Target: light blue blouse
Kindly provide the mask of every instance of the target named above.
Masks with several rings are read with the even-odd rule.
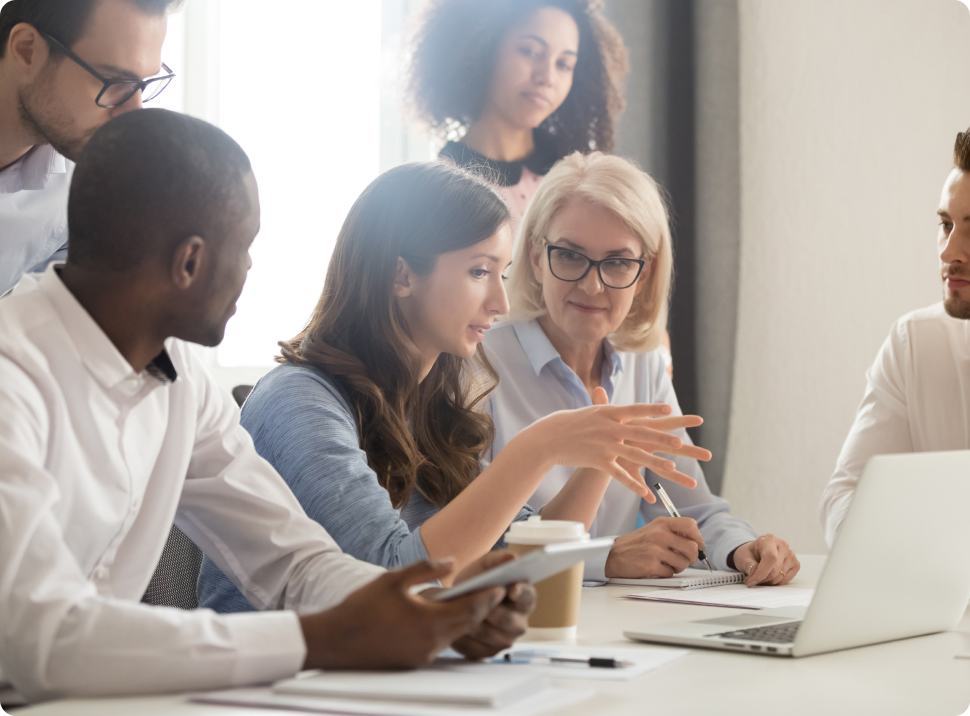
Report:
[[[497,430],[492,452],[497,453],[519,432],[537,420],[558,410],[582,408],[593,404],[580,378],[566,365],[537,322],[501,321],[485,333],[484,346],[490,360],[500,375],[499,385],[487,405]],[[682,515],[695,519],[707,546],[706,554],[716,569],[728,570],[727,558],[734,549],[759,536],[750,523],[731,515],[729,502],[711,493],[697,460],[671,456],[680,471],[696,479],[699,484],[692,490],[664,480],[664,487]],[[644,354],[616,351],[608,341],[603,341],[606,354],[601,382],[613,404],[652,403],[670,404],[674,415],[682,414],[662,357],[657,351]],[[614,480],[608,488],[590,530],[592,537],[617,536],[635,530],[639,515],[646,522],[668,514],[660,502],[650,504]],[[537,512],[557,494],[572,474],[574,468],[558,466],[548,473],[528,503]],[[604,580],[605,558],[597,563],[586,563],[585,578],[591,580]],[[649,485],[661,480],[645,468],[643,473]],[[674,433],[686,443],[691,442],[685,429]]]
[[[308,515],[322,525],[344,551],[361,560],[389,568],[406,565],[428,557],[420,532],[421,525],[440,510],[415,489],[405,509],[394,509],[388,493],[379,483],[361,447],[353,410],[338,383],[316,368],[284,364],[273,369],[257,383],[242,409],[241,425],[252,435],[257,452],[278,470]],[[207,557],[203,563],[198,584],[199,605],[223,613],[253,610],[246,598]],[[534,512],[526,506],[515,519],[525,519]]]

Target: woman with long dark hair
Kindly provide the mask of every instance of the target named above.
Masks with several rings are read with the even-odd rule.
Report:
[[[489,185],[464,171],[439,163],[405,165],[388,171],[369,186],[353,206],[339,234],[322,295],[304,331],[282,345],[281,364],[258,382],[242,409],[242,423],[253,437],[257,451],[281,473],[309,515],[321,523],[347,553],[387,568],[429,558],[453,557],[459,570],[497,544],[510,523],[533,513],[522,507],[554,464],[587,466],[610,475],[641,495],[647,491],[634,466],[646,465],[659,474],[689,487],[695,482],[673,469],[673,462],[651,453],[677,454],[684,446],[667,432],[701,422],[696,417],[667,417],[671,409],[663,405],[595,406],[551,415],[513,437],[483,470],[481,458],[491,445],[495,429],[482,406],[495,385],[495,373],[479,344],[495,317],[509,311],[502,277],[511,260],[512,244],[506,205]],[[240,591],[210,562],[205,562],[199,584],[200,604],[223,612],[250,608]],[[596,514],[598,485],[588,490],[579,479],[543,508],[543,518]]]

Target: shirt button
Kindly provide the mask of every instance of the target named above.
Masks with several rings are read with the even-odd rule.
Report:
[[[130,377],[125,380],[125,385],[128,389],[133,390],[137,389],[139,387],[140,381],[137,377]]]
[[[94,578],[99,581],[103,581],[106,580],[109,574],[109,571],[107,567],[102,565],[97,567],[94,573]]]

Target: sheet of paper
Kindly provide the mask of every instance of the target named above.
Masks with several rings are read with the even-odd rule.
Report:
[[[743,585],[727,585],[686,592],[658,591],[626,595],[626,598],[655,601],[759,610],[791,606],[808,606],[814,594],[815,589],[764,586],[751,588]]]
[[[631,681],[681,658],[689,654],[689,650],[661,647],[643,646],[618,647],[608,646],[588,647],[580,646],[552,645],[548,642],[517,642],[515,646],[507,651],[517,654],[527,653],[541,656],[594,657],[613,658],[633,663],[628,667],[610,668],[590,667],[585,665],[561,664],[552,665],[538,664],[516,664],[516,668],[526,669],[542,675],[557,678],[609,681]],[[506,652],[502,652],[493,659],[500,661]]]
[[[316,713],[370,716],[536,716],[588,700],[596,694],[593,689],[570,689],[548,688],[505,708],[483,708],[349,699],[292,696],[273,693],[269,687],[225,690],[194,695],[189,700],[200,703],[280,709]]]

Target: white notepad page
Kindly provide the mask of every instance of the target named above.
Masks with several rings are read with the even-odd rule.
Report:
[[[735,608],[754,609],[758,610],[792,606],[808,606],[814,594],[815,589],[763,586],[750,588],[741,584],[720,586],[694,592],[670,591],[657,591],[627,595],[631,599]]]
[[[354,698],[376,701],[443,703],[454,705],[500,707],[512,703],[549,686],[544,676],[518,669],[511,665],[493,665],[488,669],[468,673],[463,670],[435,665],[424,669],[402,672],[374,672],[332,671],[276,682],[273,686],[273,693],[300,696],[313,696],[343,699]]]
[[[674,588],[685,590],[711,587],[728,584],[738,584],[744,581],[741,572],[711,571],[704,569],[688,568],[670,578],[647,578],[641,579],[611,578],[607,581],[612,584]]]

